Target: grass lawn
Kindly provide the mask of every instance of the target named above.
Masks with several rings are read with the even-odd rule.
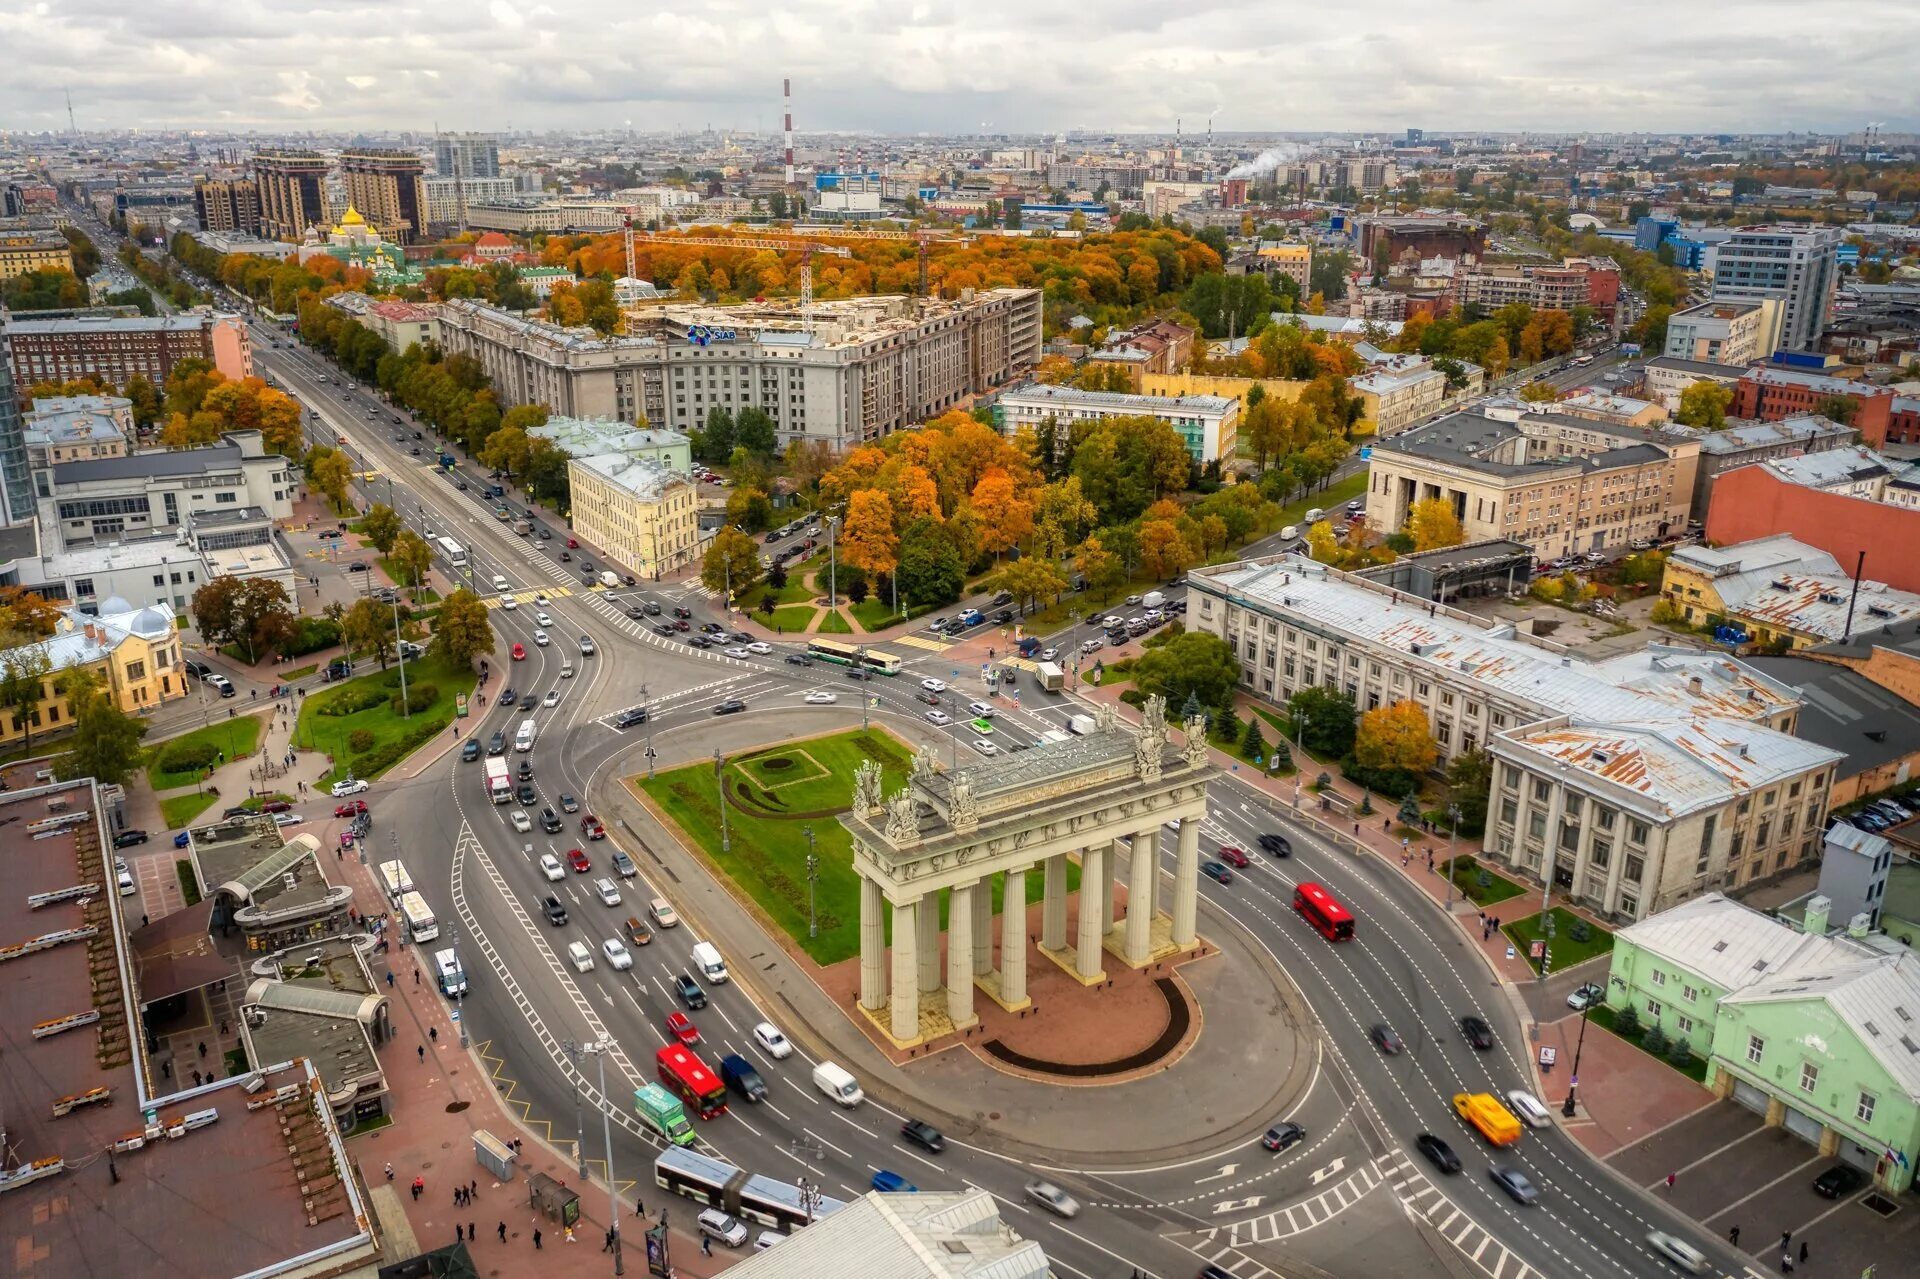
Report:
[[[1448,866],[1455,885],[1466,897],[1478,906],[1486,907],[1519,896],[1525,891],[1522,886],[1488,868],[1492,883],[1483,888],[1478,881],[1478,872],[1483,869],[1472,855],[1462,854],[1455,857]]]
[[[1708,1072],[1708,1063],[1706,1059],[1690,1053],[1686,1067],[1677,1066],[1666,1053],[1654,1053],[1647,1048],[1642,1038],[1644,1030],[1631,1036],[1622,1032],[1616,1026],[1616,1011],[1603,1003],[1589,1009],[1587,1016],[1594,1023],[1628,1043],[1656,1057],[1671,1068],[1678,1070],[1697,1083],[1705,1084]]]
[[[203,812],[214,804],[218,797],[210,793],[195,793],[163,799],[161,805],[163,819],[169,829],[174,830],[184,828]]]
[[[771,626],[780,633],[802,633],[811,622],[817,610],[810,606],[795,606],[776,609],[771,616],[756,612],[753,616]]]
[[[771,593],[776,606],[800,605],[810,603],[817,595],[797,572],[790,571],[786,585],[776,592],[772,592],[767,584],[762,582],[740,596],[736,606],[744,609],[757,611],[761,600]]]
[[[171,748],[180,747],[194,748],[211,746],[230,760],[253,754],[257,750],[265,715],[252,715],[214,721],[203,727],[156,744],[150,748],[147,770],[149,783],[157,792],[193,784],[200,775],[200,770],[191,768],[176,772],[162,771],[159,758]]]
[[[907,616],[893,611],[889,602],[875,597],[870,597],[856,605],[852,605],[848,610],[863,629],[869,632],[877,631],[906,620]]]
[[[378,777],[418,747],[448,729],[454,718],[456,694],[473,692],[478,678],[471,668],[456,668],[433,657],[409,664],[409,688],[432,685],[438,693],[432,704],[404,719],[390,708],[388,699],[399,690],[400,676],[398,667],[348,680],[305,698],[296,728],[296,740],[302,745],[327,751],[334,764],[317,784],[325,788],[349,773],[368,780]],[[352,749],[352,735],[364,731],[372,737],[361,751]],[[343,715],[323,713],[330,708],[360,704],[370,703]]]
[[[869,757],[883,765],[886,791],[896,790],[909,774],[911,753],[901,742],[878,728],[762,748],[729,758],[725,768],[731,853],[721,853],[720,816],[713,766],[703,762],[634,781],[680,828],[683,838],[700,848],[716,868],[727,875],[816,962],[828,965],[857,955],[859,947],[859,881],[852,868],[850,838],[834,819],[850,801],[855,767]],[[809,846],[804,831],[810,826],[819,863],[815,887],[817,937],[808,938],[808,886],[805,867]],[[1039,900],[1043,876],[1028,875],[1029,900]]]
[[[1585,921],[1561,907],[1555,907],[1550,911],[1554,924],[1554,935],[1547,939],[1554,970],[1563,970],[1610,952],[1613,945],[1613,934],[1600,925]],[[1501,931],[1514,941],[1521,955],[1535,971],[1539,971],[1539,964],[1529,957],[1528,943],[1543,938],[1542,915],[1536,914],[1502,925]],[[1574,940],[1570,931],[1577,922],[1585,922],[1590,934],[1586,942]]]
[[[424,604],[437,601],[440,597],[435,590],[423,583],[416,598],[412,588],[410,578],[405,577],[400,567],[392,560],[391,556],[380,556],[377,562],[389,581],[405,592],[404,598]]]
[[[816,633],[825,634],[853,634],[853,628],[841,611],[837,609],[824,613]]]
[[[189,859],[181,858],[176,860],[176,875],[183,893],[184,905],[188,907],[194,906],[202,900]]]
[[[290,683],[314,674],[319,668],[319,664],[315,663],[286,670],[279,672],[282,683]]]

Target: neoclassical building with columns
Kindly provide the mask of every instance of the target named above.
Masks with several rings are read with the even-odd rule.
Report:
[[[1093,733],[941,771],[930,749],[917,753],[907,785],[886,797],[877,764],[858,771],[851,810],[839,819],[852,836],[855,870],[861,880],[860,1008],[899,1048],[916,1045],[976,1025],[975,989],[1012,1012],[1028,1007],[1027,875],[1043,876],[1043,921],[1037,952],[1087,986],[1106,980],[1106,963],[1142,968],[1195,947],[1200,824],[1206,816],[1206,788],[1216,771],[1208,761],[1203,727],[1188,724],[1185,748],[1171,746],[1163,701],[1152,698],[1138,730],[1120,725],[1111,707],[1100,707]],[[1161,909],[1160,848],[1170,825],[1178,831],[1170,911]],[[1069,944],[1068,858],[1080,861],[1077,917]],[[1004,876],[998,964],[994,946],[994,876]],[[1114,887],[1120,865],[1128,888],[1124,918],[1115,920]],[[948,897],[944,995],[939,922],[941,893]],[[891,963],[886,951],[891,916]]]

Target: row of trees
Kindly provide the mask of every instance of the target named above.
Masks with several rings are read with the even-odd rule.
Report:
[[[299,403],[258,377],[228,380],[209,360],[192,357],[177,361],[166,382],[164,405],[167,415],[160,441],[171,450],[215,444],[225,431],[259,430],[269,451],[299,462],[305,452]]]
[[[197,589],[188,608],[204,639],[217,647],[234,647],[254,663],[295,646],[301,652],[343,641],[352,652],[374,656],[385,670],[399,639],[419,639],[419,622],[407,611],[367,596],[348,606],[334,601],[324,609],[334,629],[320,636],[318,645],[303,632],[315,622],[298,616],[278,581],[218,577]],[[430,650],[451,664],[465,666],[496,648],[486,603],[464,587],[450,594],[437,608]],[[384,537],[396,562],[409,555],[415,568],[431,558],[418,538],[406,532],[386,537],[383,523],[394,513],[381,506]],[[0,659],[0,706],[9,706],[8,666]]]

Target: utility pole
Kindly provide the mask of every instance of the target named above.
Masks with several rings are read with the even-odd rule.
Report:
[[[454,996],[456,1006],[454,1014],[458,1019],[459,1033],[459,1046],[463,1049],[470,1047],[470,1038],[466,1020],[460,1007],[460,996]],[[449,942],[454,954],[454,963],[456,970],[460,973],[462,982],[466,982],[463,965],[460,956],[457,934],[457,926],[448,925]]]
[[[402,719],[410,718],[410,705],[408,700],[405,653],[398,648],[403,642],[398,611],[398,592],[396,591],[392,607],[396,644],[396,650],[399,660],[399,669],[402,699]],[[415,589],[418,590],[418,580],[416,574]]]
[[[809,894],[809,939],[817,938],[817,926],[815,904],[818,873],[818,859],[815,853],[815,838],[813,829],[810,825],[802,829],[808,844],[809,850],[805,863]]]
[[[1303,739],[1304,729],[1308,718],[1304,713],[1294,712],[1295,741],[1294,748],[1294,762],[1296,771],[1293,790],[1292,803],[1293,811],[1297,814],[1299,807],[1299,796],[1302,776],[1304,769]]]
[[[716,787],[718,796],[722,830],[722,849],[724,855],[730,853],[730,837],[727,814],[727,805],[724,792],[724,758],[721,749],[716,747],[713,754],[715,769]]]
[[[1454,865],[1457,828],[1461,818],[1461,813],[1456,803],[1450,802],[1447,808],[1449,823],[1449,837],[1448,860],[1446,878],[1446,910],[1450,913],[1454,884],[1455,870]]]
[[[620,1214],[612,1156],[610,1110],[607,1103],[605,1062],[610,1046],[608,1040],[600,1039],[577,1048],[569,1047],[577,1066],[581,1055],[591,1055],[597,1059],[600,1099],[595,1105],[602,1113],[606,1171],[610,1204],[610,1227],[614,1243],[614,1275],[624,1275],[622,1245],[619,1229]],[[583,1182],[587,1176],[583,1155],[581,1167],[581,1175]],[[576,1085],[576,1101],[579,1094]]]
[[[577,1176],[583,1183],[587,1181],[589,1176],[584,1148],[584,1125],[580,1082],[577,1071],[573,1083],[573,1092],[576,1114],[576,1142]],[[582,1049],[570,1039],[562,1040],[562,1048],[575,1062],[577,1066]]]
[[[829,609],[837,607],[837,529],[839,522],[839,516],[829,516],[827,520],[829,539],[830,566]]]

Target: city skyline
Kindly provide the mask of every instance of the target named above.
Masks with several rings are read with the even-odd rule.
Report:
[[[351,4],[274,5],[238,10],[195,0],[153,11],[109,0],[33,5],[0,16],[16,73],[0,89],[0,123],[26,131],[66,129],[68,90],[80,129],[595,129],[779,131],[781,78],[793,79],[797,131],[952,134],[1170,133],[1179,119],[1185,132],[1385,131],[1413,125],[1437,132],[1854,132],[1875,121],[1894,134],[1920,128],[1903,76],[1920,42],[1894,35],[1863,42],[1855,31],[1900,32],[1904,7],[1880,0],[1854,6],[1842,31],[1816,7],[1753,2],[1716,30],[1712,57],[1656,38],[1668,13],[1644,0],[1559,14],[1546,31],[1515,1],[1371,12],[1372,29],[1353,31],[1338,12],[1288,14],[1284,23],[1240,0],[1224,0],[1178,16],[1138,3],[1050,13],[994,0],[954,16],[920,4],[901,14],[804,1],[772,11],[722,0],[693,14],[639,13],[598,3],[565,7],[491,0],[483,11],[429,1],[373,12]]]

